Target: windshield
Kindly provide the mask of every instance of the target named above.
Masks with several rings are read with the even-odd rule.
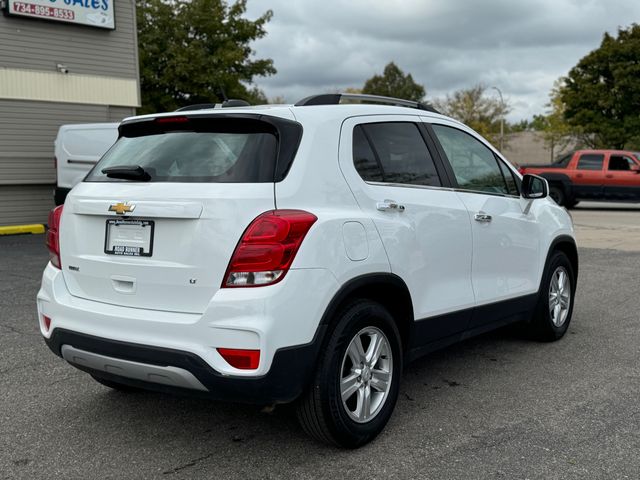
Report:
[[[257,183],[274,181],[274,171],[277,152],[277,142],[275,133],[258,129],[253,125],[247,128],[237,121],[235,125],[216,126],[217,122],[207,125],[195,124],[180,125],[180,130],[166,131],[151,130],[132,136],[122,136],[106,154],[87,177],[85,181],[129,181],[120,179],[110,178],[101,171],[107,168],[113,167],[140,166],[148,174],[151,182],[202,182],[225,183]]]

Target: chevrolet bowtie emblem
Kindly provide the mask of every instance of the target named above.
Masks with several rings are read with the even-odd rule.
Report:
[[[129,213],[134,211],[135,207],[135,205],[127,205],[126,203],[120,202],[115,204],[109,206],[109,207],[108,211],[113,212],[114,212],[119,215],[124,215],[125,213]]]

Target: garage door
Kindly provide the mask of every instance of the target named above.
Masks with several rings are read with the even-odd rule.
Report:
[[[59,127],[64,124],[118,121],[134,113],[132,108],[111,107],[100,105],[89,105],[7,100],[0,100],[0,190],[0,226],[28,223],[46,223],[47,215],[53,204],[53,188],[55,184],[54,151],[53,144]]]

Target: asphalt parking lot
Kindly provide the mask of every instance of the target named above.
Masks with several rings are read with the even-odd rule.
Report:
[[[619,203],[613,204],[590,202],[580,202],[577,207],[571,210],[579,246],[587,248],[605,248],[626,251],[640,251],[640,205]]]
[[[640,207],[583,205],[572,212],[580,244],[581,268],[573,322],[563,341],[547,344],[527,341],[508,329],[485,335],[427,356],[406,368],[396,412],[383,434],[374,442],[356,451],[342,451],[313,442],[300,431],[290,408],[279,407],[271,414],[254,407],[151,394],[124,394],[106,389],[50,353],[39,336],[35,315],[35,297],[47,257],[41,236],[0,237],[0,478],[431,478],[435,479],[516,478],[625,478],[636,479],[640,474],[640,252]]]

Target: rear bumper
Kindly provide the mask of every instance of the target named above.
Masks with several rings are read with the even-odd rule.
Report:
[[[291,270],[282,282],[269,287],[245,289],[221,289],[212,298],[205,312],[198,314],[160,311],[114,305],[72,296],[66,285],[63,273],[49,264],[44,271],[42,285],[37,298],[38,315],[41,333],[54,354],[62,356],[61,347],[66,345],[95,357],[101,355],[109,358],[101,365],[93,360],[86,362],[70,362],[76,367],[101,377],[144,388],[166,391],[173,388],[156,375],[163,372],[154,367],[169,367],[186,371],[207,389],[202,393],[215,398],[248,403],[268,403],[289,402],[299,395],[310,377],[323,332],[319,321],[338,286],[334,276],[325,269],[309,269]],[[239,370],[228,364],[218,352],[216,348],[259,349],[261,354],[257,370]],[[178,391],[197,393],[198,389],[177,388]],[[122,365],[121,361],[138,363],[143,365]],[[45,316],[51,320],[48,329],[44,322]],[[144,382],[142,378],[156,379],[158,382]],[[306,285],[308,289],[302,290],[295,285]]]
[[[301,394],[312,374],[320,342],[314,341],[306,345],[286,348],[277,351],[268,374],[258,377],[238,377],[223,375],[212,368],[200,357],[192,353],[178,350],[111,340],[57,328],[45,342],[52,352],[68,361],[77,368],[99,377],[129,385],[163,392],[204,396],[215,399],[243,403],[266,404],[291,402]],[[144,378],[158,378],[163,369],[169,367],[176,371],[188,372],[197,381],[188,383],[164,374],[164,381],[145,381]],[[126,364],[134,364],[138,370],[135,375],[127,369]],[[63,357],[64,346],[68,346],[80,354],[70,355],[68,347]],[[84,352],[90,352],[92,359],[82,358]],[[315,338],[322,338],[322,326]],[[95,357],[103,361],[95,362]],[[188,377],[182,373],[182,378]]]

